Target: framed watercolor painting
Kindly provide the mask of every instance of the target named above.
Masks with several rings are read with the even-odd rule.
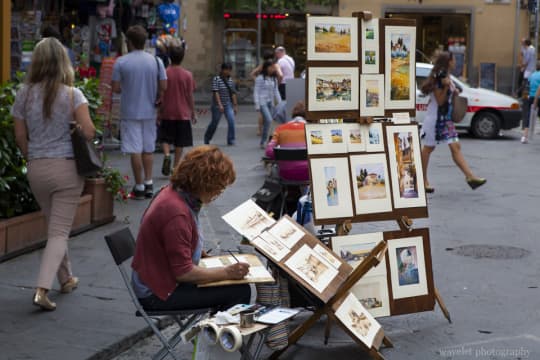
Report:
[[[366,144],[367,140],[365,135],[364,126],[357,123],[348,123],[342,125],[344,137],[347,145],[347,150],[349,153],[362,152],[366,152]]]
[[[277,222],[271,217],[252,200],[249,199],[221,217],[238,232],[250,240],[256,238],[263,230]]]
[[[314,215],[314,220],[325,219],[337,219],[353,216],[353,210],[350,183],[348,157],[326,157],[324,158],[313,158],[309,160],[310,171],[312,183],[312,192]]]
[[[388,25],[384,27],[385,37],[385,72],[387,75],[385,78],[385,109],[414,109],[416,97],[415,90],[415,60],[416,38],[416,27],[412,26],[392,26]]]
[[[379,34],[379,28],[378,19],[372,19],[370,20],[362,20],[361,25],[361,31],[362,73],[365,74],[378,74],[380,69]]]
[[[331,242],[331,247],[334,253],[354,268],[360,264],[369,255],[372,250],[379,242],[383,240],[383,232],[377,232],[375,233],[358,234],[342,236],[333,236]],[[380,264],[368,271],[365,276],[377,276],[386,274],[386,267],[384,259]]]
[[[421,159],[421,151],[417,125],[392,125],[385,128],[387,140],[393,198],[395,208],[426,207],[426,199]]]
[[[327,124],[315,124],[317,123],[309,124],[309,123],[305,125],[306,134],[307,150],[309,155],[320,154],[330,154],[347,153],[347,138],[346,140],[347,133],[345,130],[345,124],[341,123]]]
[[[371,348],[378,333],[382,329],[381,326],[373,317],[369,312],[356,297],[353,293],[349,293],[349,294],[337,309],[335,312],[335,316],[341,321],[350,332],[369,348]]]
[[[358,281],[353,287],[351,291],[361,303],[370,313],[374,317],[379,317],[390,316],[390,303],[388,289],[387,274],[374,276],[365,276]]]
[[[360,76],[360,116],[364,117],[367,116],[384,116],[385,112],[384,99],[384,74],[364,74]]]
[[[323,293],[328,286],[338,274],[338,271],[316,252],[307,245],[305,244],[288,258],[285,265],[304,281],[312,287],[319,293]]]
[[[357,67],[308,67],[308,106],[308,111],[325,111],[348,110],[358,110],[359,88],[359,72]]]
[[[384,140],[382,123],[378,122],[374,122],[364,127],[365,131],[366,145],[366,152],[384,152]]]
[[[392,294],[392,299],[398,299],[428,295],[428,287],[425,256],[423,238],[422,236],[415,236],[389,240],[388,243],[388,264],[390,271],[390,275]]]
[[[327,17],[309,16],[307,19],[307,61],[358,61],[358,19],[351,17]]]
[[[351,169],[351,181],[353,188],[355,211],[356,215],[391,212],[392,210],[392,200],[386,155],[382,153],[380,154],[372,154],[352,155],[349,157]]]

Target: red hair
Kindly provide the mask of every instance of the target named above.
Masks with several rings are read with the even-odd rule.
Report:
[[[205,145],[196,147],[189,151],[186,155],[176,167],[171,177],[171,181],[174,187],[199,196],[203,194],[217,195],[235,181],[236,176],[232,160],[217,147],[209,145]]]

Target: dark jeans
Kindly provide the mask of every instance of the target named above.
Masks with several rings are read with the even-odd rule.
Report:
[[[232,103],[227,103],[229,104],[224,104],[224,111],[222,114],[214,103],[211,108],[212,116],[211,122],[208,126],[204,135],[204,143],[209,144],[212,139],[217,128],[222,115],[226,115],[225,116],[228,123],[227,140],[227,145],[234,145],[235,141],[235,118],[234,109]]]
[[[184,283],[178,285],[173,293],[164,301],[154,295],[139,300],[145,310],[183,310],[213,307],[219,310],[225,310],[237,304],[241,303],[245,304],[249,303],[251,292],[248,284],[239,285],[208,287],[199,287],[193,284]]]
[[[285,101],[286,99],[286,84],[284,83],[278,85],[278,89],[282,100]]]

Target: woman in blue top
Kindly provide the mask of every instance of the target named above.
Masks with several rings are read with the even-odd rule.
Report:
[[[278,82],[275,74],[271,73],[271,69],[273,68],[273,61],[265,61],[262,68],[261,73],[257,76],[255,81],[254,96],[255,107],[258,112],[259,110],[263,118],[263,130],[261,136],[260,147],[264,149],[268,138],[270,125],[272,121],[272,116],[274,105],[282,101],[278,88]]]

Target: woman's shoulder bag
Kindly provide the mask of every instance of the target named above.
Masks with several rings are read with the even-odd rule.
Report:
[[[70,123],[70,130],[72,146],[77,169],[78,174],[82,176],[95,176],[103,168],[103,163],[92,141],[88,141],[84,135],[81,127],[77,125],[75,121],[73,99],[73,87],[70,91],[71,112],[73,115],[74,121]]]

